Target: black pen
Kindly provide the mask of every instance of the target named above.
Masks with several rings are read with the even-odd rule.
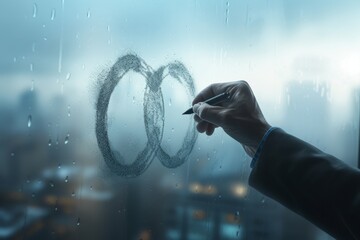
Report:
[[[215,105],[226,100],[230,98],[230,94],[227,92],[223,92],[225,93],[222,93],[204,101],[206,103],[210,105]],[[190,108],[186,111],[183,114],[183,115],[188,114],[193,114],[194,112],[193,113],[193,109],[192,107]]]

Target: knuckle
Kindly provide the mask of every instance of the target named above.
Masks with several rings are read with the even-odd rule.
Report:
[[[249,83],[245,80],[239,80],[239,84],[240,84],[244,85],[249,86]]]

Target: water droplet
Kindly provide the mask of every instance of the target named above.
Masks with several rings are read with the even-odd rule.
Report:
[[[14,157],[15,155],[15,153],[13,151],[10,155],[12,156],[10,157]]]
[[[52,140],[50,138],[48,141],[48,145],[50,148],[52,144]]]
[[[169,100],[169,105],[171,108],[172,103],[171,98]]]
[[[107,31],[110,32],[110,25],[107,26]]]
[[[172,175],[175,176],[175,173],[173,171]]]
[[[68,144],[69,143],[69,139],[70,135],[68,133],[65,138],[64,144]]]
[[[266,200],[264,199],[266,198],[262,198],[261,201],[262,204],[264,204]]]
[[[290,105],[290,101],[291,101],[289,93],[287,96],[287,101],[288,107]]]
[[[65,183],[68,183],[69,179],[68,181],[68,176],[66,176],[65,181]]]
[[[13,59],[14,64],[15,63],[17,62],[17,58],[15,56]]]
[[[71,115],[71,106],[69,105],[67,106],[68,112],[68,117],[72,116]]]
[[[32,17],[35,18],[36,18],[37,14],[37,5],[35,2],[33,5],[33,13]]]
[[[28,128],[30,128],[32,124],[32,117],[30,114],[28,117],[28,123],[27,124]]]
[[[66,78],[66,80],[69,80],[71,77],[71,73],[67,73]]]
[[[32,78],[30,91],[34,91],[34,80]]]
[[[61,164],[59,162],[58,167],[59,170],[61,168]]]
[[[220,195],[217,197],[220,199],[223,197]]]
[[[172,128],[171,131],[174,132],[174,128]]]
[[[91,185],[90,188],[91,192],[93,189],[93,187]]]
[[[55,19],[55,15],[56,13],[55,9],[52,9],[51,14],[51,20],[53,21]]]
[[[225,19],[226,23],[227,24],[228,24],[229,12],[229,10],[230,4],[228,0],[226,3],[226,21]]]
[[[54,187],[55,186],[53,182],[52,181],[49,183],[50,187]]]
[[[74,166],[76,162],[75,163],[75,159],[72,163]]]
[[[56,211],[58,211],[58,208],[56,207],[53,209]]]
[[[134,97],[133,95],[132,102],[133,103],[137,102],[136,101],[135,95]]]
[[[79,226],[80,226],[80,218],[78,218],[77,221],[76,225]]]
[[[30,72],[33,72],[33,64],[31,62],[29,66]]]
[[[87,18],[90,18],[91,17],[91,13],[89,9],[87,12]]]
[[[71,194],[72,197],[75,197],[75,193],[74,190]]]

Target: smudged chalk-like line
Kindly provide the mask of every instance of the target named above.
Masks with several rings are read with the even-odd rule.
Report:
[[[185,67],[181,62],[176,61],[161,67],[154,72],[144,61],[136,55],[129,54],[119,58],[111,68],[100,87],[98,98],[96,104],[96,134],[98,145],[104,158],[105,162],[112,172],[123,177],[135,177],[140,175],[147,169],[154,158],[157,157],[164,166],[170,168],[175,168],[183,164],[187,159],[193,148],[197,138],[197,131],[195,131],[195,122],[191,121],[188,127],[187,132],[181,147],[175,155],[171,156],[163,150],[160,144],[162,140],[164,127],[164,104],[161,86],[163,80],[168,74],[175,79],[186,88],[189,97],[194,98],[195,94],[194,82],[191,76]],[[130,69],[144,76],[146,80],[146,86],[143,105],[144,111],[144,120],[146,132],[148,140],[145,147],[137,156],[134,162],[130,164],[121,164],[126,161],[120,153],[111,149],[108,136],[107,117],[108,107],[111,95],[115,88],[122,78]]]

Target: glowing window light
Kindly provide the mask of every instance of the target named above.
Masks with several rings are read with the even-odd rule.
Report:
[[[246,186],[245,186],[242,184],[236,184],[232,186],[232,191],[234,195],[238,197],[242,197],[246,196],[247,192],[247,190]]]

